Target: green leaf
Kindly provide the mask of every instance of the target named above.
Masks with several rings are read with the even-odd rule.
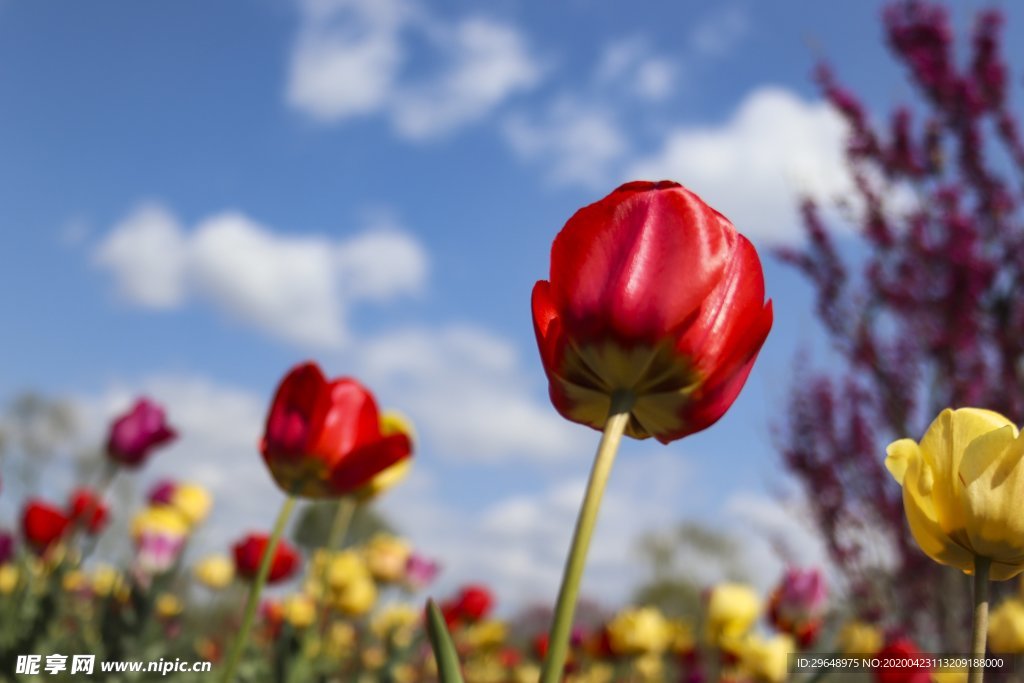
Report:
[[[428,600],[427,607],[427,630],[437,665],[441,683],[463,683],[460,665],[453,641],[448,631],[445,620],[437,606],[432,600]]]

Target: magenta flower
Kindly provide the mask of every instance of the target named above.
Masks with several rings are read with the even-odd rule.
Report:
[[[787,570],[782,579],[771,595],[769,602],[769,619],[778,630],[794,636],[802,647],[809,646],[817,637],[826,608],[828,593],[824,576],[818,568],[801,569],[792,567]]]
[[[421,590],[433,582],[440,570],[438,563],[432,560],[414,552],[409,557],[406,564],[405,581],[412,590]]]
[[[107,452],[111,459],[120,464],[129,467],[139,467],[154,449],[175,439],[178,434],[166,423],[164,410],[157,404],[146,398],[137,399],[131,410],[116,419],[111,426],[107,444]]]

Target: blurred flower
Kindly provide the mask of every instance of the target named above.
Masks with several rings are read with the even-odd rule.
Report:
[[[377,599],[377,589],[372,579],[368,578],[359,578],[348,583],[331,598],[331,605],[345,614],[352,617],[362,616],[372,609]]]
[[[132,524],[132,534],[136,549],[136,566],[138,570],[147,575],[164,573],[172,568],[178,560],[189,530],[187,522],[177,510],[165,505],[149,506],[135,517]]]
[[[14,544],[15,542],[14,535],[9,532],[0,529],[0,565],[6,564],[14,555]]]
[[[70,520],[92,534],[99,533],[106,524],[109,516],[107,508],[102,499],[89,489],[79,488],[73,492],[70,502]]]
[[[8,595],[14,592],[19,582],[20,572],[18,567],[12,563],[4,563],[0,565],[0,594]]]
[[[478,584],[471,584],[463,587],[455,598],[441,605],[441,610],[449,625],[462,622],[475,622],[481,620],[489,614],[493,605],[493,596],[486,587]]]
[[[234,564],[228,557],[221,555],[213,555],[205,558],[195,565],[194,572],[195,578],[206,587],[215,590],[224,589],[234,580]]]
[[[464,642],[475,651],[494,649],[504,644],[507,636],[508,628],[506,624],[494,619],[486,619],[470,625],[463,634]]]
[[[768,609],[769,620],[779,631],[795,636],[798,646],[805,648],[813,643],[820,629],[826,606],[827,592],[824,576],[819,569],[807,569],[791,568],[786,571],[781,581],[769,598]]]
[[[42,553],[62,538],[71,521],[60,509],[39,500],[34,499],[28,501],[25,506],[22,519],[22,530],[25,541],[35,552]]]
[[[164,410],[157,404],[146,398],[139,398],[129,411],[115,419],[111,425],[107,443],[107,452],[110,458],[123,466],[132,467],[140,466],[155,448],[173,441],[177,435],[174,429],[166,424]]]
[[[251,580],[256,578],[262,558],[269,540],[269,536],[265,534],[250,534],[233,546],[236,571],[240,577]],[[275,550],[267,579],[267,583],[274,583],[288,579],[295,573],[299,566],[300,559],[298,554],[286,540],[282,539]]]
[[[192,527],[203,522],[208,515],[212,504],[212,498],[206,489],[196,484],[175,482],[170,480],[163,480],[150,489],[148,499],[151,504],[159,504],[171,506],[179,511]]]
[[[62,582],[62,586],[63,590],[69,593],[79,593],[84,591],[89,587],[88,578],[84,572],[78,569],[73,569],[68,571],[63,575]]]
[[[130,589],[122,574],[115,568],[109,565],[102,564],[95,567],[89,577],[90,587],[94,595],[104,598],[112,596],[118,599],[127,598]]]
[[[307,628],[315,622],[316,616],[316,605],[309,595],[301,594],[294,594],[284,599],[281,605],[283,617],[293,627],[299,629]]]
[[[888,445],[886,466],[903,488],[904,507],[912,534],[923,551],[936,562],[956,567],[969,574],[973,573],[976,556],[992,560],[990,577],[995,580],[1009,579],[1024,571],[1024,516],[1019,514],[1019,493],[1024,487],[1024,466],[1021,462],[1024,451],[1024,438],[1007,418],[995,412],[973,408],[945,409],[933,422],[919,443],[907,438]]]
[[[988,645],[991,652],[998,654],[1024,654],[1024,601],[1019,598],[1011,598],[1001,603],[990,615],[988,629]]]
[[[286,493],[313,498],[333,497],[356,492],[380,473],[411,455],[412,445],[410,437],[403,432],[385,434],[374,396],[354,379],[341,378],[328,382],[316,363],[305,363],[292,369],[281,382],[270,408],[261,448],[264,460],[276,482]]]
[[[868,656],[876,654],[883,647],[884,637],[882,631],[877,627],[865,622],[855,620],[846,623],[841,629],[837,638],[837,644],[839,651],[846,655],[861,655]]]
[[[689,621],[673,620],[669,622],[670,641],[669,646],[675,654],[686,655],[692,653],[696,647],[696,640],[693,626]]]
[[[749,586],[733,583],[722,583],[713,587],[708,595],[705,622],[706,638],[715,646],[725,649],[734,641],[746,635],[757,619],[761,610],[761,602],[755,591]]]
[[[355,648],[357,640],[357,634],[355,629],[351,623],[336,621],[330,624],[324,637],[324,649],[327,654],[339,657],[346,655]]]
[[[410,605],[398,603],[386,606],[374,617],[371,623],[371,629],[375,636],[382,641],[393,643],[400,648],[408,646],[412,642],[421,617],[421,610]]]
[[[397,484],[407,476],[411,468],[412,462],[410,458],[405,458],[375,475],[370,481],[355,492],[356,497],[365,502],[377,497]],[[386,411],[381,416],[380,425],[381,435],[385,437],[398,434],[405,434],[410,441],[411,447],[415,445],[415,432],[411,421],[405,416],[397,411]]]
[[[155,609],[157,616],[163,619],[171,619],[180,615],[184,610],[184,606],[178,597],[169,593],[162,593],[157,598],[155,604]]]
[[[768,683],[781,683],[788,678],[788,659],[790,654],[796,652],[795,644],[792,638],[786,634],[780,634],[768,639],[753,634],[746,637],[743,643],[741,655],[741,666],[754,681],[762,681]]]
[[[514,683],[535,683],[539,680],[541,673],[540,668],[532,664],[523,664],[515,669],[513,676]]]
[[[629,390],[635,399],[626,433],[638,439],[653,436],[664,443],[704,429],[720,418],[735,400],[772,325],[772,304],[765,304],[763,273],[755,248],[724,217],[677,182],[631,182],[573,215],[553,242],[549,281],[538,281],[533,290],[532,305],[535,330],[554,405],[564,418],[602,430],[605,425],[613,393]]]
[[[656,608],[648,607],[622,610],[607,625],[612,652],[617,655],[633,656],[648,653],[661,653],[668,647],[671,636],[671,632],[668,622]]]
[[[415,552],[409,556],[405,569],[405,582],[408,587],[413,590],[420,590],[431,584],[435,579],[440,570],[438,563]]]
[[[931,674],[929,668],[918,666],[906,666],[905,661],[921,658],[922,654],[913,642],[905,638],[900,638],[891,642],[878,652],[877,656],[882,662],[889,661],[895,661],[901,664],[893,667],[881,667],[874,670],[875,679],[877,683],[931,683]]]
[[[363,549],[366,565],[374,579],[383,583],[398,583],[404,576],[411,552],[411,548],[407,542],[389,534],[380,533],[373,536]]]

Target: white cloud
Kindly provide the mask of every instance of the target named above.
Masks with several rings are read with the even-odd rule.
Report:
[[[415,3],[398,0],[309,0],[303,4],[302,25],[292,57],[287,93],[288,104],[323,123],[340,122],[359,115],[383,114],[390,117],[397,133],[412,140],[431,138],[483,119],[515,93],[531,88],[540,78],[541,70],[516,28],[490,19],[469,17],[446,24]],[[411,55],[405,47],[406,32],[419,42],[426,55]]]
[[[324,236],[297,236],[278,233],[238,212],[226,212],[204,219],[190,232],[166,209],[151,204],[138,209],[114,227],[94,250],[95,263],[113,274],[121,297],[146,308],[170,308],[181,305],[190,298],[210,303],[222,313],[274,336],[303,347],[338,347],[347,342],[346,307],[362,300],[382,300],[419,291],[426,283],[428,258],[421,245],[409,235],[393,227],[376,228],[342,241]]]
[[[522,459],[544,462],[562,459],[574,453],[587,430],[581,431],[560,418],[546,400],[538,399],[540,384],[526,381],[518,353],[510,343],[479,328],[453,325],[436,329],[425,328],[394,331],[366,341],[357,351],[352,364],[381,395],[395,397],[396,407],[408,413],[441,457],[465,461],[492,462]]]
[[[150,308],[173,308],[181,303],[185,295],[184,281],[182,277],[185,261],[185,247],[182,229],[176,218],[161,205],[145,203],[114,227],[104,241],[94,252],[94,263],[114,272],[119,293],[125,298]]]
[[[611,88],[617,93],[628,92],[644,100],[653,101],[663,100],[672,94],[678,75],[676,65],[666,58],[652,53],[646,41],[638,36],[611,42],[605,49],[595,71],[595,77],[598,84],[606,88]]]
[[[564,98],[555,102],[543,116],[531,118],[521,114],[509,117],[503,124],[503,133],[506,141],[520,158],[545,165],[547,180],[556,185],[576,184],[595,189],[607,186],[614,166],[622,161],[628,153],[629,143],[614,113],[609,108],[593,105],[584,105],[572,99]]]
[[[729,53],[750,31],[750,21],[746,13],[736,5],[728,8],[715,10],[698,23],[690,35],[690,44],[696,52],[707,57],[718,57]]]
[[[659,151],[630,165],[626,174],[629,178],[674,179],[690,188],[732,220],[742,233],[771,242],[793,241],[802,235],[797,210],[797,198],[801,193],[829,199],[853,188],[843,161],[844,123],[824,101],[807,101],[782,88],[763,86],[751,92],[728,121],[720,125],[677,128],[669,133]]]

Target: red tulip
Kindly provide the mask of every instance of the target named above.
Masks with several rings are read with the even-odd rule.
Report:
[[[233,546],[236,569],[239,576],[248,579],[255,579],[266,548],[269,541],[269,536],[265,534],[250,534]],[[268,584],[285,580],[292,576],[298,568],[300,559],[298,553],[286,541],[282,539],[275,550],[267,580]]]
[[[931,683],[930,669],[925,666],[905,666],[881,667],[874,671],[876,683]],[[874,656],[883,662],[887,660],[914,660],[922,657],[922,653],[910,639],[900,638],[892,641]]]
[[[755,248],[723,216],[676,182],[629,182],[601,200],[577,211],[558,235],[552,246],[550,280],[536,283],[532,298],[534,326],[553,404],[569,420],[603,429],[614,393],[629,392],[634,400],[626,433],[636,438],[656,437],[663,444],[709,427],[725,413],[743,386],[773,321],[771,303],[765,303],[763,273]]]
[[[449,625],[462,622],[475,622],[481,620],[489,614],[493,606],[494,600],[492,594],[486,587],[476,584],[464,586],[453,600],[446,603],[441,607],[441,611]]]
[[[89,489],[82,488],[74,491],[70,503],[70,514],[71,520],[77,523],[89,533],[96,534],[106,525],[109,516],[107,508],[102,499]]]
[[[22,523],[23,534],[26,541],[37,552],[43,552],[63,536],[71,521],[60,509],[38,500],[29,500],[24,509]]]
[[[140,398],[133,406],[130,411],[117,418],[111,426],[107,444],[108,455],[119,464],[130,467],[139,467],[154,449],[175,439],[177,435],[174,429],[166,424],[164,411],[159,405],[145,398]]]
[[[412,443],[408,434],[383,430],[374,396],[353,378],[339,378],[329,382],[315,363],[305,363],[292,369],[281,382],[270,409],[261,446],[263,457],[277,484],[289,494],[318,498],[338,496],[356,492],[380,472],[411,455]]]

